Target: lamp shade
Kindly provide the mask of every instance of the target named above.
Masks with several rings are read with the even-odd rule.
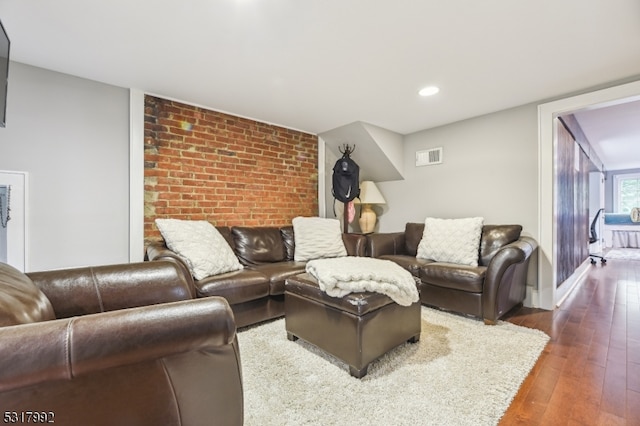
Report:
[[[373,181],[364,181],[360,183],[360,197],[355,199],[354,202],[358,203],[367,204],[386,204],[386,201],[378,189],[376,185]]]

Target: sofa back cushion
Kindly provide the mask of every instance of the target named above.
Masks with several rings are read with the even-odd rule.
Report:
[[[235,253],[235,244],[233,236],[231,231],[231,227],[227,226],[215,226],[215,227],[224,238]]]
[[[253,265],[278,262],[284,261],[286,256],[285,245],[279,227],[232,227],[231,230],[233,236],[236,255],[244,265]]]
[[[37,272],[32,272],[27,274],[32,281],[46,296],[53,306],[57,319],[123,309],[188,300],[194,297],[193,279],[188,270],[183,268],[176,262],[160,260],[121,264],[107,265]]]
[[[280,232],[284,243],[286,255],[286,261],[294,261],[295,245],[295,241],[293,228],[292,224],[287,226],[280,227]]]
[[[51,304],[43,292],[39,290],[29,277],[11,266],[0,262],[0,326],[6,326],[24,324],[55,319],[55,315]]]
[[[518,225],[483,225],[480,248],[480,266],[487,266],[498,250],[506,245],[518,240],[521,234],[522,226]]]
[[[423,223],[407,223],[405,229],[405,246],[406,254],[412,256],[416,256],[418,246],[423,236],[425,224]]]

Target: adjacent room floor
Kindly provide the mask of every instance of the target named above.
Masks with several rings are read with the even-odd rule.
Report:
[[[550,335],[551,340],[503,418],[499,425],[640,425],[640,262],[633,252],[624,259],[608,257],[606,265],[594,264],[585,277],[558,309],[550,311],[521,307],[504,319],[513,323],[543,330]]]

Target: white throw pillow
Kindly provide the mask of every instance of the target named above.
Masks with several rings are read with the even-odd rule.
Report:
[[[473,218],[451,219],[426,218],[423,236],[418,246],[417,257],[442,262],[461,264],[472,266],[478,266],[479,252],[483,223],[483,217],[474,217]]]
[[[331,219],[316,217],[297,217],[292,220],[294,235],[295,248],[294,255],[294,261],[306,261],[319,258],[329,258],[346,256],[347,252],[343,242],[340,221],[336,219]]]
[[[213,225],[207,221],[197,221],[174,219],[155,219],[156,224],[162,235],[168,248],[178,254],[187,264],[194,278],[198,280],[223,273],[243,269],[242,265],[225,239]]]

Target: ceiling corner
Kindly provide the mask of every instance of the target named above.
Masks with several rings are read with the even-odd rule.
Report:
[[[336,157],[340,158],[346,144],[354,149],[351,158],[360,166],[360,181],[371,180],[376,182],[400,180],[404,179],[402,147],[403,136],[399,134],[383,128],[359,121],[318,134],[318,136],[324,141],[326,146]]]

